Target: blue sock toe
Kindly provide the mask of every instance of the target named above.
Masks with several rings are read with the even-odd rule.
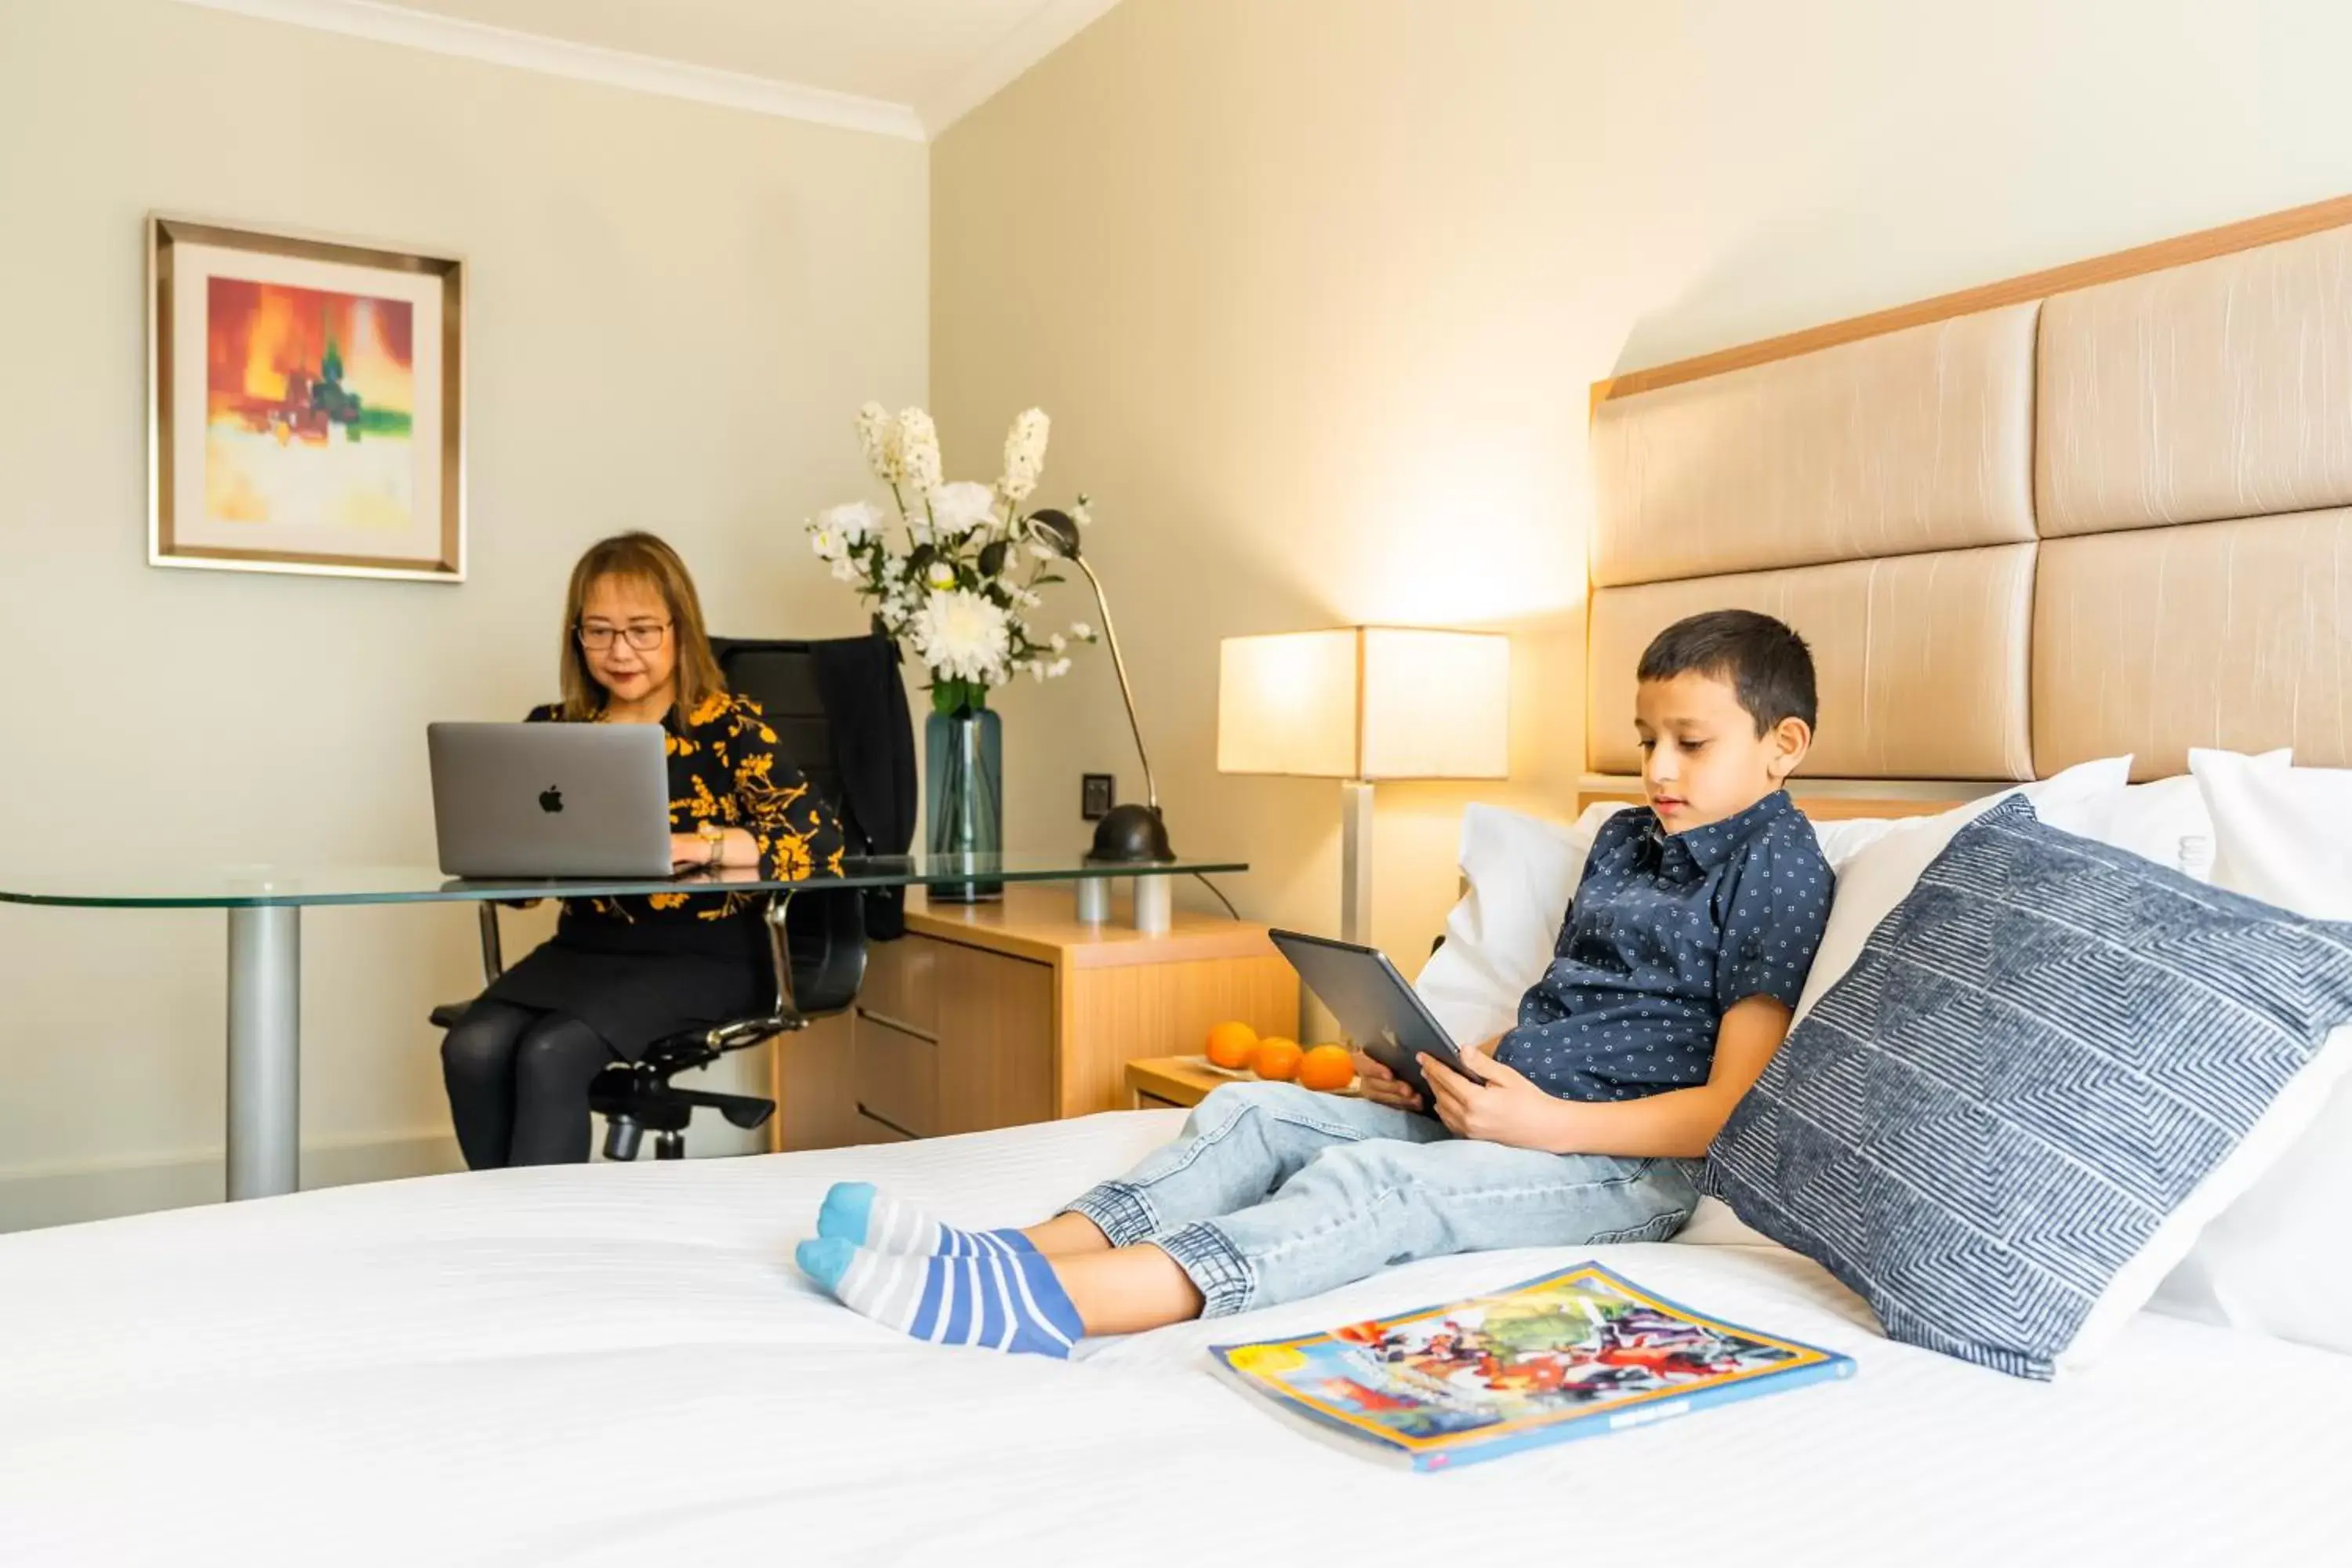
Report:
[[[803,1272],[829,1292],[835,1292],[844,1273],[858,1251],[856,1245],[843,1238],[822,1236],[802,1241],[795,1249],[795,1259]]]
[[[833,1184],[821,1205],[816,1225],[818,1237],[845,1240],[854,1246],[867,1246],[872,1211],[877,1194],[874,1184],[864,1182],[843,1182]]]

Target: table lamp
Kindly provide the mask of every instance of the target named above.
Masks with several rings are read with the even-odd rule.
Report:
[[[1341,937],[1350,942],[1366,942],[1370,926],[1373,784],[1382,779],[1505,779],[1508,770],[1509,643],[1498,634],[1364,626],[1224,639],[1221,648],[1218,766],[1221,773],[1331,777],[1343,780]]]

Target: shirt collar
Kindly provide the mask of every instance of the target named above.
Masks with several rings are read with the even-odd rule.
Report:
[[[1779,790],[1732,816],[1675,835],[1667,835],[1653,811],[1644,830],[1661,871],[1679,881],[1695,880],[1717,868],[1754,834],[1773,821],[1796,811],[1786,790]]]

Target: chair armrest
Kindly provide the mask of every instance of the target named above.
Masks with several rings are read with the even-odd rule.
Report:
[[[486,986],[497,981],[503,973],[502,949],[495,901],[482,900],[478,903],[481,954]]]
[[[864,980],[866,961],[864,896],[858,889],[810,889],[772,899],[767,917],[780,1013],[811,1020],[844,1011],[854,1003]]]

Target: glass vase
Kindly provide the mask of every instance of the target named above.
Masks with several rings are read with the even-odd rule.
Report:
[[[926,717],[926,814],[929,852],[935,858],[1000,855],[1003,847],[1001,721],[996,711],[982,708],[947,713],[934,711]],[[958,903],[990,901],[1002,898],[1002,881],[976,879],[930,887],[929,896],[934,901]]]

